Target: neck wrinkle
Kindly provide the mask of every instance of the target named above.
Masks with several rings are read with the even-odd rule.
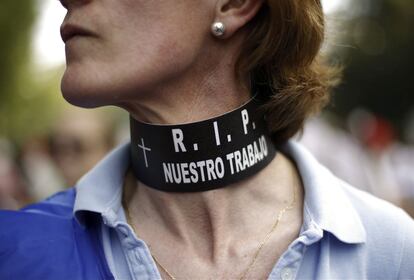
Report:
[[[121,102],[117,105],[125,109],[137,120],[149,123],[166,124],[179,124],[204,120],[223,114],[232,110],[247,102],[251,97],[251,89],[246,85],[246,81],[241,84],[234,72],[234,62],[230,62],[223,60],[212,69],[194,70],[192,74],[184,80],[174,80],[169,83],[163,84],[150,90],[139,93],[139,98],[135,98]]]
[[[217,191],[212,191],[207,194],[194,193],[190,194],[178,194],[164,193],[145,186],[139,182],[140,193],[133,202],[134,203],[148,209],[152,212],[151,218],[159,222],[158,225],[162,230],[169,231],[172,236],[179,242],[184,244],[193,251],[198,254],[205,252],[209,253],[207,257],[212,260],[216,258],[215,252],[220,251],[217,249],[228,243],[229,236],[225,233],[228,229],[225,227],[216,225],[229,225],[231,222],[227,214],[230,208],[224,200],[219,198],[220,194],[216,194]],[[201,254],[199,258],[206,257],[205,254]],[[217,209],[219,204],[221,209]],[[207,236],[209,240],[205,240]]]

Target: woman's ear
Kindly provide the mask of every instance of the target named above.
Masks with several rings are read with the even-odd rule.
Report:
[[[262,6],[265,0],[218,0],[216,6],[215,23],[222,23],[224,26],[224,33],[217,36],[223,39],[228,38],[235,34],[239,30],[249,22],[258,12]],[[215,33],[213,30],[213,34]]]

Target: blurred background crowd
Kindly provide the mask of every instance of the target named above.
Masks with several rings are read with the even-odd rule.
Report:
[[[355,186],[400,206],[414,216],[414,87],[413,77],[414,49],[414,0],[324,0],[323,4],[327,17],[327,40],[323,49],[331,62],[344,67],[343,83],[335,90],[331,104],[322,115],[309,120],[298,139],[308,147],[318,159],[337,175]],[[64,46],[60,40],[59,27],[65,13],[57,0],[36,0],[27,1],[1,0],[0,6],[0,209],[17,209],[35,201],[41,200],[55,192],[74,185],[79,178],[117,144],[128,140],[128,116],[120,110],[111,108],[89,110],[76,108],[66,103],[61,96],[59,88],[60,78],[64,69]]]

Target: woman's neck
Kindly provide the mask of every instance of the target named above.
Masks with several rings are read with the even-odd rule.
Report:
[[[210,259],[217,260],[227,254],[232,246],[241,246],[240,242],[248,244],[256,246],[263,233],[267,232],[275,221],[278,212],[290,202],[296,189],[298,200],[296,211],[290,211],[289,215],[295,215],[295,222],[301,219],[302,205],[301,201],[302,197],[300,178],[293,163],[280,152],[267,167],[245,180],[221,189],[204,192],[190,193],[168,193],[155,190],[136,182],[133,177],[125,191],[128,200],[127,205],[133,222],[137,227],[137,234],[151,245],[170,244],[181,244],[183,249],[203,254]],[[176,124],[199,121],[220,115],[238,107],[250,99],[251,93],[247,87],[241,86],[234,73],[234,59],[229,59],[224,55],[223,60],[214,70],[206,71],[201,65],[177,81],[166,83],[162,87],[140,96],[140,100],[123,105],[135,119],[149,123]],[[198,73],[210,73],[201,75]]]
[[[138,182],[131,175],[125,191],[125,196],[130,198],[126,203],[134,223],[137,227],[139,236],[147,241],[163,239],[182,244],[189,250],[193,250],[198,253],[203,252],[204,256],[212,260],[218,260],[230,247],[242,244],[234,244],[235,241],[250,241],[254,244],[259,241],[258,238],[268,231],[275,220],[279,211],[290,203],[295,193],[297,201],[292,215],[299,217],[301,212],[302,190],[301,183],[294,164],[282,154],[278,155],[265,169],[246,180],[222,189],[205,192],[193,193],[166,193],[149,188]]]
[[[213,66],[206,66],[212,63],[208,61],[200,62],[178,77],[153,86],[147,92],[144,88],[138,95],[132,95],[132,99],[120,102],[119,106],[125,109],[137,120],[148,123],[167,124],[179,124],[198,121],[208,119],[230,111],[238,107],[248,101],[251,97],[250,86],[247,81],[241,81],[234,71],[236,60],[229,55],[223,54],[224,58],[219,62]]]

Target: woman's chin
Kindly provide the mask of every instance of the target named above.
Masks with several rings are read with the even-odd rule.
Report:
[[[79,79],[74,79],[69,76],[65,74],[62,79],[61,84],[61,91],[63,96],[65,100],[71,104],[79,107],[88,108],[94,108],[106,105],[109,105],[105,99],[105,92],[96,87],[93,87],[93,83]]]

